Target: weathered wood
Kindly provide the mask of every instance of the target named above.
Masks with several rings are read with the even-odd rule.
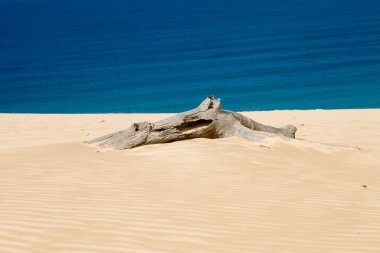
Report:
[[[277,128],[259,123],[238,113],[220,109],[220,99],[209,96],[195,109],[181,113],[160,121],[154,123],[146,122],[135,123],[127,129],[106,135],[87,142],[88,144],[97,143],[117,149],[128,149],[143,145],[171,142],[195,138],[220,138],[233,136],[237,136],[251,140],[260,140],[269,136],[282,136],[285,138],[295,138],[296,127],[292,125],[287,125],[281,128]]]

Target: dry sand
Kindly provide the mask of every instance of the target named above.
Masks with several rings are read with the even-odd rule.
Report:
[[[349,252],[380,252],[380,109],[372,110],[333,110],[250,112],[244,114],[264,123],[280,126],[286,123],[294,123],[298,128],[297,138],[306,140],[285,141],[278,138],[267,139],[260,143],[234,138],[213,140],[201,139],[148,146],[122,151],[105,151],[99,148],[85,145],[81,141],[128,127],[132,122],[145,120],[154,121],[169,115],[160,114],[50,115],[0,114],[0,130],[2,141],[0,145],[0,253],[25,252],[92,252],[170,253],[185,252]]]

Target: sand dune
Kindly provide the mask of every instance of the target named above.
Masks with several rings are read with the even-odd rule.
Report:
[[[235,138],[213,140],[202,139],[146,146],[124,151],[106,151],[96,147],[84,145],[81,141],[127,127],[133,122],[145,120],[154,121],[168,116],[164,114],[46,115],[0,114],[0,132],[2,136],[0,151],[0,253],[23,252],[131,252],[148,253],[181,252],[380,252],[380,126],[380,109],[372,110],[335,110],[248,112],[244,114],[264,123],[280,126],[287,123],[294,123],[299,129],[296,140],[286,141],[279,138],[270,138],[258,143]]]

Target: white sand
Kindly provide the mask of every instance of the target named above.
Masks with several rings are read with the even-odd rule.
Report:
[[[251,112],[245,114],[260,122],[279,126],[291,122],[298,127],[297,138],[309,141],[293,140],[267,139],[260,143],[234,138],[213,140],[201,139],[140,147],[123,151],[108,151],[84,145],[82,141],[128,127],[131,123],[144,120],[153,121],[169,116],[161,114],[52,115],[0,114],[0,131],[2,139],[0,146],[0,253],[25,252],[84,252],[172,253],[183,252],[347,252],[380,252],[380,109],[373,110],[291,111]],[[339,147],[323,145],[318,143],[334,144]]]

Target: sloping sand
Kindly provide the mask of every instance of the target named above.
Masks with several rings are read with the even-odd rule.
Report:
[[[147,146],[125,151],[107,151],[83,144],[84,140],[128,127],[131,123],[144,120],[155,121],[167,116],[163,114],[53,115],[0,114],[0,130],[2,141],[0,148],[0,253],[34,252],[38,253],[51,252],[129,252],[133,253],[228,252],[380,252],[380,109],[372,110],[333,110],[252,112],[244,113],[258,121],[277,126],[293,122],[298,128],[297,138],[306,140],[285,141],[278,138],[267,139],[259,143],[236,138],[212,140],[202,139]]]

